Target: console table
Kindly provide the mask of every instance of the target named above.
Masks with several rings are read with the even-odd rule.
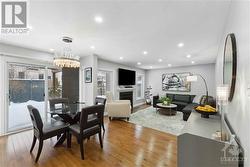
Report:
[[[198,166],[207,167],[226,167],[224,166],[236,167],[240,166],[237,161],[223,161],[225,160],[232,155],[229,150],[235,147],[239,147],[236,142],[229,144],[229,143],[212,139],[212,134],[219,130],[220,130],[220,123],[221,123],[219,115],[212,115],[209,119],[205,118],[201,118],[199,113],[193,111],[190,116],[184,128],[183,129],[182,134],[177,137],[178,151],[177,149],[178,157],[177,155],[178,163],[178,167],[200,167]]]

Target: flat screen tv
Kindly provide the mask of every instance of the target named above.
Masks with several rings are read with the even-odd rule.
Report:
[[[131,70],[123,69],[119,68],[118,71],[118,85],[135,85],[135,80],[136,72]]]

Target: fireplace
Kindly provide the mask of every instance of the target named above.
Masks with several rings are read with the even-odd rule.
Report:
[[[120,100],[130,100],[131,104],[131,109],[133,109],[133,91],[129,91],[127,92],[120,92],[119,97]]]

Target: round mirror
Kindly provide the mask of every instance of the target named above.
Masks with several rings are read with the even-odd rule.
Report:
[[[234,34],[228,34],[226,38],[224,49],[224,56],[223,73],[223,84],[228,85],[229,87],[229,95],[228,99],[230,102],[233,98],[235,88],[236,78],[237,60],[236,40]]]

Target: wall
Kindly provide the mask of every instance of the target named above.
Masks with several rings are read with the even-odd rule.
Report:
[[[82,101],[86,102],[87,105],[92,105],[94,104],[94,100],[97,94],[97,59],[97,55],[92,55],[90,56],[86,56],[81,58],[80,61],[81,65],[80,70],[80,77],[79,75],[80,81],[79,85],[80,85],[79,91],[80,89],[80,101]],[[84,77],[85,79],[84,69],[88,67],[92,67],[92,83],[85,83]]]
[[[236,37],[237,49],[237,69],[236,86],[234,96],[232,102],[229,103],[227,107],[227,116],[232,127],[239,138],[243,146],[247,160],[244,166],[250,166],[250,129],[249,131],[250,113],[249,107],[250,101],[250,89],[249,91],[250,83],[250,75],[249,77],[250,69],[250,15],[250,1],[232,1],[232,2],[228,16],[227,25],[226,23],[224,34],[223,34],[217,59],[216,64],[216,84],[221,86],[223,77],[223,52],[224,44],[226,37],[227,33],[234,33]]]
[[[118,88],[119,90],[118,81],[118,68],[121,68],[128,69],[136,71],[136,75],[141,74],[145,76],[145,70],[140,69],[136,68],[134,68],[120,64],[107,61],[106,60],[98,59],[98,69],[106,70],[108,71],[112,71],[113,73],[113,82],[114,96],[117,100],[119,96]],[[144,102],[144,99],[138,100],[136,100],[136,97],[134,92],[133,102],[134,100],[134,106],[140,104]]]
[[[161,69],[149,70],[146,73],[146,85],[152,87],[152,91],[153,95],[157,95],[158,94],[162,96],[166,94],[167,93],[166,91],[162,91],[162,74],[167,73],[173,73],[188,72],[200,74],[204,77],[207,82],[208,87],[209,95],[215,96],[215,64],[206,64],[204,65],[197,65],[189,66],[177,67]],[[191,92],[177,92],[169,91],[169,93],[189,94],[196,95],[195,101],[196,100],[197,101],[200,97],[200,96],[205,94],[205,87],[204,83],[201,79],[199,76],[197,82],[192,82],[191,85]]]

